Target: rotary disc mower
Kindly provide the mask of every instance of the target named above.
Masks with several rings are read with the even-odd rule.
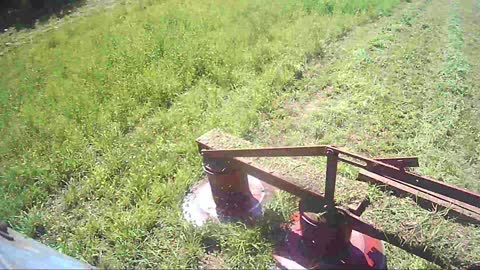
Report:
[[[383,242],[388,242],[409,252],[445,267],[451,267],[450,263],[435,259],[432,255],[435,251],[427,246],[421,247],[408,245],[401,236],[387,231],[364,220],[360,216],[371,203],[367,198],[354,207],[336,204],[335,193],[337,182],[337,168],[339,163],[345,163],[360,169],[357,180],[377,185],[397,196],[413,198],[418,206],[435,211],[443,210],[451,221],[478,225],[480,221],[480,194],[411,172],[409,167],[418,167],[418,157],[370,158],[349,152],[335,146],[328,145],[260,148],[237,148],[235,144],[223,149],[216,140],[229,140],[232,136],[213,130],[197,140],[199,151],[203,158],[203,165],[207,178],[192,188],[183,203],[185,218],[199,226],[210,220],[221,222],[239,219],[254,226],[256,217],[262,216],[262,207],[277,190],[282,190],[299,197],[298,211],[293,214],[282,242],[278,244],[273,255],[278,267],[285,269],[387,269],[387,259]],[[323,182],[324,189],[320,192],[301,176],[294,179],[283,175],[276,171],[262,167],[256,160],[266,157],[298,157],[300,156],[317,156],[326,157],[325,179],[318,179]],[[452,259],[454,266],[465,267],[465,262],[460,258]],[[479,267],[474,264],[469,268]]]

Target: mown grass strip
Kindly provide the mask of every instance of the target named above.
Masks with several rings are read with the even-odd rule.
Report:
[[[465,95],[468,87],[465,83],[467,75],[470,70],[470,66],[462,52],[464,46],[463,33],[461,26],[461,20],[459,12],[458,2],[455,1],[452,5],[450,19],[448,29],[448,47],[446,65],[442,75],[444,80],[447,84],[447,90],[453,92],[454,94]]]
[[[289,104],[285,110],[272,114],[272,119],[262,129],[263,138],[257,141],[272,141],[279,145],[286,144],[334,144],[371,156],[390,156],[417,155],[421,158],[419,172],[478,192],[480,187],[476,178],[478,165],[478,131],[473,111],[479,110],[463,105],[469,103],[471,86],[467,86],[462,94],[452,90],[448,80],[457,79],[459,84],[467,84],[465,78],[456,73],[448,74],[449,79],[445,79],[445,69],[452,67],[450,56],[456,42],[449,39],[458,37],[456,28],[451,26],[456,15],[454,5],[452,12],[449,1],[429,1],[426,9],[413,19],[401,19],[387,27],[367,44],[359,42],[359,47],[351,46],[344,58],[323,70],[318,77],[299,85],[307,85],[318,92],[315,100],[305,104]],[[476,227],[445,220],[440,213],[435,214],[419,209],[413,201],[397,199],[372,188],[367,192],[375,204],[364,214],[367,219],[404,238],[405,242],[419,248],[425,245],[435,251],[432,258],[446,267],[450,265],[468,265],[476,260],[480,238]],[[400,250],[387,245],[390,268],[431,268],[435,266]],[[357,171],[346,168],[339,168],[343,176],[354,178]],[[308,161],[317,166],[325,166],[315,159]],[[355,182],[348,182],[344,185],[357,186]],[[337,193],[341,196],[342,192],[340,188]]]

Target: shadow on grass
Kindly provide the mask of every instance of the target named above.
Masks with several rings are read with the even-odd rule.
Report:
[[[33,28],[37,21],[42,22],[46,21],[53,16],[60,18],[70,13],[75,9],[85,4],[86,0],[20,0],[22,1],[14,0],[0,0],[0,29],[6,29],[10,27],[14,27],[18,30],[26,28]]]

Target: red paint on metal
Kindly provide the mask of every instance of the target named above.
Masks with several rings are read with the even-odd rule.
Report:
[[[348,222],[347,218],[335,209],[328,210],[328,208],[322,211],[321,207],[315,207],[319,204],[314,204],[314,206],[308,205],[307,200],[301,200],[299,204],[300,218],[300,224],[303,236],[303,242],[306,248],[306,251],[314,257],[332,256],[340,253],[347,248],[351,234],[352,229]],[[333,211],[336,213],[328,213],[328,211]],[[320,212],[324,215],[315,214]]]
[[[323,145],[315,146],[310,146],[245,149],[205,150],[208,146],[198,140],[202,155],[206,158],[214,158],[218,160],[225,159],[230,159],[233,166],[240,170],[244,169],[270,184],[300,197],[307,196],[314,196],[320,198],[322,196],[293,184],[271,173],[265,171],[260,168],[246,163],[237,157],[288,156],[314,155],[323,156],[327,155],[332,162],[327,167],[327,176],[329,171],[333,172],[334,164],[338,161],[344,162],[380,176],[390,178],[398,184],[409,188],[408,193],[415,195],[420,191],[432,195],[425,199],[434,205],[442,207],[446,204],[451,204],[459,206],[462,208],[468,208],[470,212],[466,211],[449,211],[456,217],[462,216],[467,220],[472,221],[476,223],[480,222],[480,194],[464,189],[430,178],[410,172],[404,170],[404,166],[414,166],[418,164],[417,158],[381,158],[373,159],[349,152],[334,146]],[[334,176],[327,177],[325,195],[325,199],[333,205],[332,197],[334,192]],[[330,157],[337,156],[335,161]]]
[[[204,168],[208,178],[213,198],[216,205],[216,208],[220,215],[224,216],[241,217],[247,213],[254,205],[258,204],[258,201],[252,196],[246,175],[237,170],[233,170],[229,169],[218,171],[213,170],[211,167],[205,166]]]
[[[440,181],[405,171],[405,167],[418,166],[418,159],[414,157],[396,158],[379,158],[373,159],[345,151],[334,146],[325,145],[304,147],[287,147],[242,149],[205,150],[211,148],[206,141],[197,140],[201,153],[206,161],[228,164],[227,168],[250,174],[271,185],[304,199],[313,199],[314,203],[323,203],[324,209],[303,209],[300,204],[300,214],[292,216],[292,225],[288,231],[284,244],[278,248],[274,256],[280,266],[289,269],[307,268],[350,269],[381,269],[386,267],[386,260],[381,239],[427,260],[432,257],[428,247],[421,248],[409,246],[399,236],[387,233],[376,227],[361,220],[358,216],[368,207],[366,202],[353,211],[335,205],[334,197],[337,165],[339,161],[361,168],[367,173],[373,175],[373,180],[381,182],[402,191],[416,196],[422,192],[426,195],[421,198],[437,206],[448,204],[458,206],[458,214],[467,216],[478,222],[480,218],[480,194],[456,187]],[[319,194],[289,181],[285,177],[264,169],[241,157],[278,157],[280,156],[327,156],[327,166],[325,194]],[[248,200],[233,196],[238,193],[240,197],[252,197],[245,188],[245,182],[241,182],[242,177],[233,172],[224,175],[226,167],[212,172],[210,183],[218,206],[228,208],[238,208],[244,211],[249,207],[241,204]],[[314,215],[322,212],[326,213],[324,219]],[[338,213],[343,217],[342,222],[336,223]],[[229,180],[234,183],[226,187]],[[471,215],[466,210],[473,211]],[[239,203],[240,207],[234,204]],[[229,204],[229,200],[234,202]]]
[[[315,146],[304,146],[282,147],[277,147],[261,148],[260,152],[258,148],[242,149],[234,149],[222,150],[210,149],[208,148],[202,151],[201,152],[204,157],[213,158],[221,158],[244,157],[270,157],[293,156],[326,156],[326,145],[317,145]]]
[[[315,251],[307,251],[309,247],[305,245],[305,236],[299,221],[295,221],[287,232],[283,242],[276,249],[273,256],[280,268],[289,269],[358,269],[386,269],[386,259],[383,245],[381,241],[353,230],[348,243],[343,250],[339,250],[339,253],[320,256],[315,256]]]
[[[327,150],[326,154],[327,154],[326,176],[325,189],[325,197],[326,203],[330,205],[330,207],[333,207],[335,202],[334,201],[334,196],[336,183],[336,179],[338,163],[338,154],[330,150]]]

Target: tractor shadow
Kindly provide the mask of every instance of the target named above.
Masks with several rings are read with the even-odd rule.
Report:
[[[1,30],[13,27],[17,30],[34,28],[37,22],[43,22],[47,21],[52,17],[60,18],[72,12],[79,7],[85,4],[87,0],[24,0],[20,1],[16,0],[0,0],[0,28]]]

